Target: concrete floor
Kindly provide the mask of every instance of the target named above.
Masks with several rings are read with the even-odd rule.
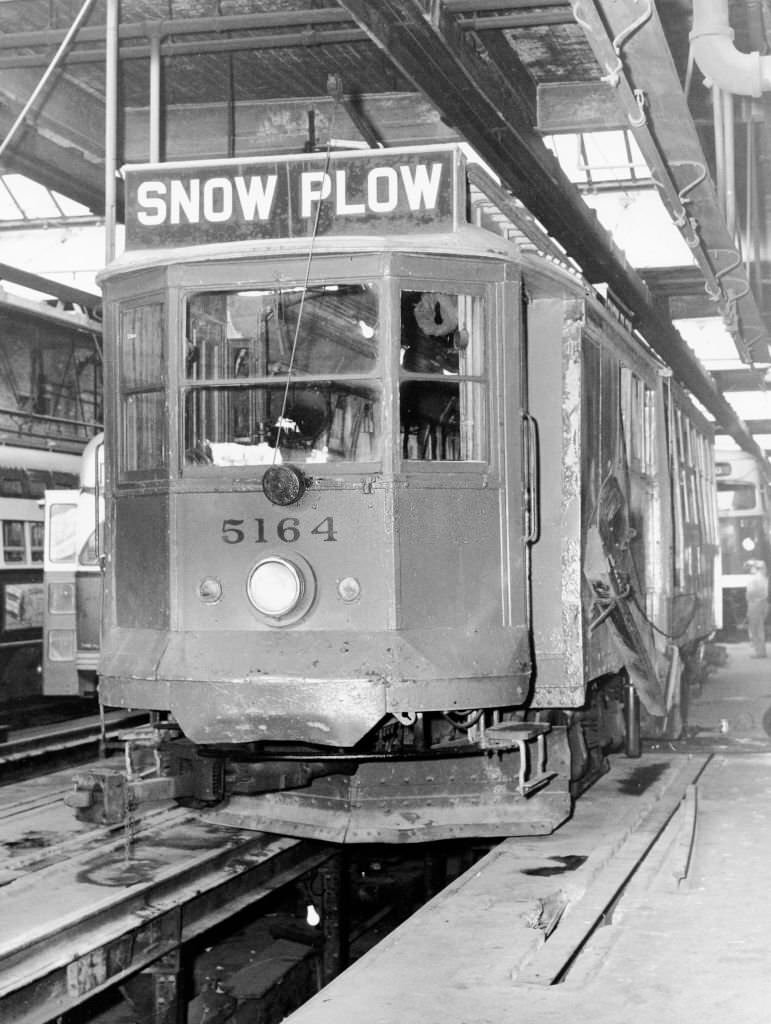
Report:
[[[748,643],[725,644],[725,658],[692,701],[690,718],[693,740],[688,749],[648,748],[640,762],[621,761],[580,800],[572,820],[550,838],[506,841],[288,1019],[287,1024],[338,1024],[342,1020],[365,1020],[370,1024],[473,1024],[561,1024],[588,1021],[597,1024],[766,1024],[771,1014],[771,891],[766,874],[771,856],[771,745],[762,720],[771,704],[771,660],[752,660]],[[533,927],[532,900],[533,858],[539,855],[544,863],[567,862],[566,855],[589,854],[579,871],[542,880],[538,907],[557,897],[568,901],[562,917],[548,940]],[[606,879],[623,876],[625,859],[632,862],[646,828],[651,837],[668,812],[656,816],[656,807],[687,780],[690,771],[696,783],[686,787],[691,798],[677,805],[660,842],[616,901]],[[599,898],[609,900],[598,926],[556,985],[544,969],[585,915],[598,881],[607,889]],[[618,794],[645,771],[659,780],[644,796],[648,807],[619,802]],[[696,816],[695,838],[683,856],[682,836],[689,806]]]
[[[716,734],[723,735],[727,749],[771,749],[771,740],[763,725],[763,719],[771,707],[771,641],[767,646],[770,656],[766,659],[753,659],[748,641],[717,644],[725,654],[725,664],[718,667],[703,686],[700,694],[692,696],[689,718],[689,725],[698,738],[716,739]]]

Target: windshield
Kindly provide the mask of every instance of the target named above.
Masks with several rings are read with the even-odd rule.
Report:
[[[755,484],[749,483],[728,483],[718,482],[717,487],[718,512],[745,511],[755,509],[757,500]]]
[[[372,284],[342,284],[290,289],[200,292],[190,297],[187,307],[184,410],[186,464],[204,466],[262,465],[282,462],[375,461],[381,458],[381,387],[376,375],[379,367],[378,292]]]

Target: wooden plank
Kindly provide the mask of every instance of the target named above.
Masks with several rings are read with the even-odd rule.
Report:
[[[4,855],[3,913],[0,917],[0,1019],[20,1024],[42,1024],[150,964],[301,875],[324,865],[334,853],[334,848],[322,844],[216,827],[201,821],[192,810],[167,805],[157,806],[133,823],[129,831],[84,825],[62,804],[64,772],[36,786],[8,787],[16,792],[4,800],[0,823],[0,849]]]
[[[286,1024],[329,1024],[364,1020],[375,1003],[380,1024],[402,1021],[506,1021],[519,1016],[530,1021],[529,1003],[534,991],[546,987],[527,984],[524,975],[550,949],[563,945],[560,935],[600,895],[604,901],[609,873],[617,872],[616,883],[634,865],[656,828],[653,819],[671,814],[686,787],[702,770],[708,757],[685,758],[651,753],[636,761],[622,761],[580,798],[573,819],[551,836],[504,841],[289,1018]],[[563,900],[566,908],[547,941],[546,935]],[[571,1019],[569,1005],[562,1005],[553,1020]]]
[[[764,371],[754,371],[748,368],[717,370],[711,371],[717,385],[722,391],[751,391],[764,389],[763,381],[764,377]]]

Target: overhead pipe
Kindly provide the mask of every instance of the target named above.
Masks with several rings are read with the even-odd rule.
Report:
[[[718,194],[723,202],[727,225],[733,236],[735,229],[735,203],[733,117],[733,96],[738,95],[756,98],[771,90],[771,56],[756,51],[748,54],[737,50],[734,44],[734,33],[729,23],[728,0],[693,0],[693,23],[690,35],[690,55],[712,87],[718,184]],[[760,238],[759,209],[748,210],[747,225],[747,261],[753,242],[756,263],[754,277],[757,294],[762,296],[763,290],[759,258]],[[756,32],[763,25],[761,4],[748,0],[748,16]],[[754,187],[758,204],[757,181],[751,181],[748,187],[748,204],[752,204]],[[748,147],[752,149],[752,118],[748,117]],[[755,170],[750,166],[748,176]]]
[[[150,34],[150,45],[151,49],[149,75],[149,154],[151,164],[160,162],[161,146],[160,142],[161,136],[161,36],[153,29]]]
[[[758,97],[771,89],[771,56],[762,56],[758,51],[747,54],[737,50],[734,44],[734,33],[730,26],[728,14],[728,0],[693,0],[693,26],[689,37],[695,62],[712,84],[725,91],[737,95]]]
[[[117,200],[117,136],[118,114],[118,64],[119,0],[107,0],[106,9],[105,36],[106,56],[105,79],[105,260],[107,265],[114,259],[116,250]]]
[[[723,214],[725,217],[726,163],[724,128],[724,111],[721,90],[714,84],[711,89],[712,98],[715,159],[715,183]]]
[[[736,235],[736,170],[735,151],[734,97],[731,92],[722,92],[725,159],[725,215],[727,228],[732,240]]]

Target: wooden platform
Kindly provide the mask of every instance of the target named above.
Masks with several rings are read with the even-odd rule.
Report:
[[[147,809],[126,828],[110,830],[79,823],[61,800],[70,787],[71,769],[57,775],[0,789],[0,1020],[20,1024],[41,1024],[76,1006],[99,991],[147,968],[164,976],[169,1002],[175,999],[180,950],[183,944],[299,877],[326,864],[336,852],[326,845],[203,824],[193,811],[165,804]]]
[[[649,755],[602,779],[580,802],[574,818],[551,837],[506,840],[472,868],[287,1020],[292,1024],[327,1024],[367,1019],[386,1024],[416,1020],[422,1024],[527,1020],[529,1024],[541,1019],[531,1012],[532,992],[557,991],[556,981],[561,979],[666,823],[677,812],[688,789],[708,762],[706,757]]]

